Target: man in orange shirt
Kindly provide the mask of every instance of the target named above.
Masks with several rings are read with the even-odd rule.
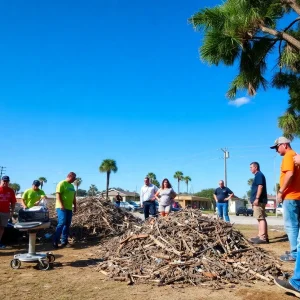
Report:
[[[280,261],[295,261],[297,254],[297,240],[299,232],[300,226],[299,217],[300,219],[300,168],[294,164],[293,158],[297,153],[292,149],[290,144],[290,140],[284,137],[279,137],[275,142],[271,149],[275,149],[283,158],[281,166],[280,175],[280,188],[278,192],[277,197],[278,204],[283,202],[283,214],[285,230],[288,236],[290,244],[291,251],[285,255],[280,256]]]
[[[279,137],[271,148],[276,150],[283,158],[281,166],[280,179],[280,188],[277,195],[278,203],[283,203],[283,212],[284,226],[289,240],[291,251],[284,255],[280,256],[280,261],[296,261],[293,276],[287,281],[276,278],[274,280],[275,284],[281,288],[299,297],[300,295],[300,245],[297,241],[300,234],[300,166],[294,163],[294,157],[297,153],[291,149],[290,140],[284,137]]]

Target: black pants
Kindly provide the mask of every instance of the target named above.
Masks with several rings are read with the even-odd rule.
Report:
[[[156,208],[155,201],[145,201],[144,203],[143,201],[144,215],[145,219],[149,218],[149,215],[154,216],[152,217],[156,216]]]

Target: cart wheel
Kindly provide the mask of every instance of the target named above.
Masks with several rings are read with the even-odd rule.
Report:
[[[18,259],[13,259],[12,261],[11,259],[10,265],[12,269],[19,269],[21,265],[21,261]]]
[[[54,263],[55,259],[55,256],[52,254],[47,254],[47,258],[49,262],[50,263]]]
[[[40,260],[38,264],[38,268],[41,270],[48,270],[50,268],[50,264],[48,260]]]

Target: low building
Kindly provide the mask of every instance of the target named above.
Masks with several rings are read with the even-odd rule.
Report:
[[[189,207],[207,210],[210,210],[212,205],[211,204],[211,200],[207,198],[195,196],[196,195],[186,194],[179,194],[181,195],[177,195],[174,200],[179,203],[179,205],[183,208]]]
[[[239,197],[234,196],[233,198],[229,200],[228,207],[229,214],[230,213],[236,213],[239,208],[242,207],[246,207],[246,206],[248,202],[247,200],[239,198]]]
[[[118,193],[119,193],[121,197],[122,195],[123,201],[131,201],[138,202],[140,201],[139,194],[135,192],[131,192],[122,190],[115,189],[113,188],[108,190],[108,198],[112,201],[114,202]],[[106,191],[102,193],[105,195]]]

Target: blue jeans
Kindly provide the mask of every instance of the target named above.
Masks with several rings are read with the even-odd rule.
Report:
[[[156,216],[156,206],[155,201],[144,201],[143,204],[144,213],[145,221],[148,217],[149,219],[149,215],[154,216],[152,217]]]
[[[228,201],[227,201],[223,203],[221,203],[217,202],[218,215],[220,219],[223,219],[223,215],[226,222],[230,222],[230,220],[228,214]]]
[[[297,249],[299,246],[300,238],[299,234],[300,224],[300,200],[285,199],[283,202],[283,214],[284,226],[290,245],[290,255],[296,259],[297,255]]]
[[[56,209],[58,220],[58,222],[54,236],[54,240],[52,241],[56,244],[59,244],[61,237],[61,243],[64,244],[68,243],[69,229],[71,224],[72,218],[72,210],[63,209],[65,210],[63,210],[59,208]]]
[[[291,250],[291,254],[296,260],[294,269],[294,273],[289,281],[292,286],[300,292],[300,200],[283,200],[283,215],[285,230],[288,236],[290,244]]]

